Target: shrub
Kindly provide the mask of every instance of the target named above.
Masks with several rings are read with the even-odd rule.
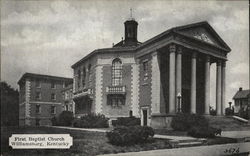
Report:
[[[60,113],[58,117],[54,117],[51,119],[52,125],[57,126],[71,126],[73,119],[74,119],[73,114],[72,112],[68,111],[62,111],[64,112]]]
[[[55,116],[52,118],[51,117],[51,122],[53,126],[56,126],[57,124],[57,120]]]
[[[208,127],[208,121],[204,116],[193,114],[177,114],[175,117],[174,115],[171,125],[174,130],[185,131],[189,130],[191,127],[195,125],[201,127]]]
[[[249,118],[249,110],[250,108],[245,109],[243,108],[240,109],[238,114],[240,114],[238,116],[240,117],[248,120]]]
[[[212,138],[216,136],[217,134],[221,134],[221,129],[210,127],[200,127],[197,126],[190,128],[188,132],[188,135],[199,138]]]
[[[116,119],[118,120],[113,120],[112,123],[113,126],[133,126],[140,125],[140,118],[138,118],[131,116],[133,117],[120,117]]]
[[[108,139],[111,144],[123,146],[126,145],[131,145],[144,142],[150,137],[153,137],[154,133],[153,129],[151,127],[143,126],[132,126],[128,127],[124,126],[120,126],[113,129],[111,132],[107,132],[106,134]]]
[[[76,119],[73,123],[74,128],[75,127],[84,128],[107,128],[108,126],[108,117],[107,119],[104,115],[100,114],[96,114],[92,113],[81,117],[80,119]]]
[[[234,115],[234,110],[228,107],[228,108],[225,109],[225,115]]]

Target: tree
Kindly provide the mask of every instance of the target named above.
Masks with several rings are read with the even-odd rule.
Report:
[[[19,117],[19,92],[13,88],[5,82],[0,82],[1,96],[0,95],[1,107],[1,126],[16,126],[18,125]]]

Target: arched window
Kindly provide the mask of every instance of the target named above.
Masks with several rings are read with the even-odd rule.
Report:
[[[85,85],[85,81],[86,75],[86,70],[84,66],[82,76],[82,86],[84,89]]]
[[[122,84],[122,63],[120,59],[117,58],[113,60],[112,65],[112,84],[113,86],[117,86]]]

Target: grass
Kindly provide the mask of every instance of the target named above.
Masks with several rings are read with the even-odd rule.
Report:
[[[219,116],[209,116],[208,121],[209,119],[209,125],[216,128],[220,128],[224,131],[232,131],[237,130],[235,131],[246,130],[250,130],[250,125],[249,125],[245,123],[243,123],[234,119],[229,116],[217,117]]]
[[[115,146],[109,143],[105,133],[96,132],[92,132],[73,130],[60,129],[48,127],[25,127],[21,128],[15,127],[1,127],[1,149],[2,155],[44,155],[48,156],[53,155],[67,155],[89,156],[101,154],[117,153],[128,152],[133,152],[149,150],[171,148],[167,140],[155,139],[151,139],[144,143],[131,146]],[[73,138],[73,146],[69,149],[65,150],[65,149],[59,150],[47,149],[31,150],[33,149],[27,150],[23,150],[11,149],[11,147],[8,147],[8,139],[12,134],[70,134]]]
[[[10,155],[44,155],[48,156],[53,155],[63,155],[68,156],[72,155],[83,156],[89,156],[101,154],[119,153],[128,152],[134,152],[151,150],[160,149],[164,149],[171,148],[167,139],[155,139],[151,138],[146,142],[142,144],[138,144],[130,146],[116,146],[109,143],[105,133],[99,132],[92,132],[75,130],[61,129],[50,127],[1,127],[1,154],[5,156]],[[15,149],[15,150],[8,146],[8,138],[13,134],[70,134],[73,138],[73,146],[69,149],[63,149],[59,150],[47,149],[31,150],[33,149],[25,150],[19,150]],[[238,140],[229,138],[221,137],[216,137],[214,138],[208,138],[204,145],[212,145],[217,144],[234,143]],[[187,132],[175,131],[171,131],[163,129],[155,129],[156,134],[183,136],[187,136]]]

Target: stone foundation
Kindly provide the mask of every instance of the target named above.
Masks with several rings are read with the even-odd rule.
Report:
[[[153,128],[157,128],[155,129],[160,128],[165,128],[171,130],[172,130],[171,124],[173,116],[171,115],[152,115],[151,118],[151,125],[149,125]]]

